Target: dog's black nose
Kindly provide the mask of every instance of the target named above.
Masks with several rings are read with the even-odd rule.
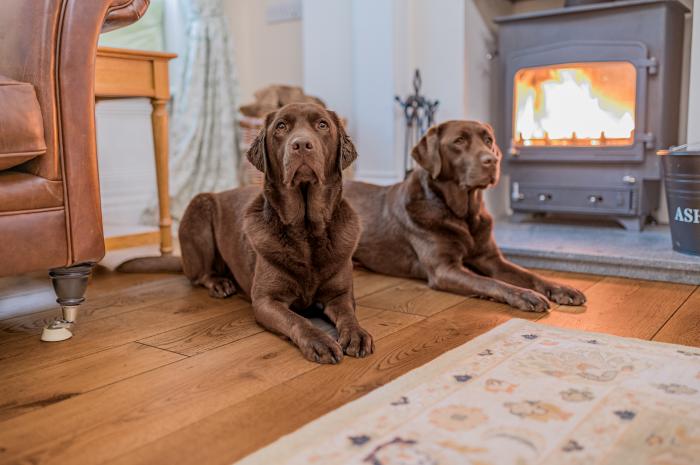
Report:
[[[487,167],[491,167],[495,165],[497,161],[497,157],[493,154],[488,152],[486,153],[481,154],[480,159],[483,166]]]
[[[313,145],[310,139],[302,136],[294,138],[291,142],[291,147],[294,152],[302,152],[302,153],[311,151],[313,149]]]

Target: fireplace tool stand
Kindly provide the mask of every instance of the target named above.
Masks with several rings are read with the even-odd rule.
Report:
[[[439,105],[438,99],[433,101],[420,94],[420,90],[422,85],[422,80],[420,70],[416,68],[412,82],[414,92],[403,100],[400,96],[395,96],[395,100],[403,109],[406,127],[405,131],[403,168],[405,177],[412,171],[413,165],[412,160],[410,155],[413,148],[424,134],[434,123],[434,117]]]

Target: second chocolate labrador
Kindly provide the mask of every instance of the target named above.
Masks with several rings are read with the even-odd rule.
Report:
[[[355,182],[346,182],[345,196],[360,216],[364,230],[353,258],[371,270],[394,276],[425,279],[432,288],[468,295],[487,297],[523,310],[542,312],[550,307],[549,301],[569,305],[583,305],[586,300],[583,293],[569,286],[548,280],[506,260],[495,243],[492,232],[493,222],[484,205],[483,190],[496,183],[499,177],[501,153],[495,142],[492,128],[488,125],[472,121],[450,121],[431,128],[411,152],[418,166],[403,182],[387,187]]]

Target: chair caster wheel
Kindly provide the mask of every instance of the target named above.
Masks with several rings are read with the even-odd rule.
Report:
[[[71,324],[67,322],[59,320],[45,326],[42,331],[41,340],[47,342],[58,342],[66,340],[72,337],[73,335],[69,328]]]

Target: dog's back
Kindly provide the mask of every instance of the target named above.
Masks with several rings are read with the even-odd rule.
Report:
[[[243,228],[244,218],[248,207],[254,199],[261,195],[261,188],[256,186],[248,186],[215,193],[204,193],[196,195],[186,209],[180,224],[178,232],[181,247],[185,249],[195,242],[197,247],[211,248],[216,261],[223,260],[211,265],[221,269],[222,274],[239,275],[242,282],[236,282],[238,288],[247,295],[250,284],[245,274],[251,274],[254,263],[254,252],[247,242]],[[185,262],[179,257],[171,255],[156,257],[143,257],[126,261],[116,269],[121,272],[134,273],[181,272],[194,281],[198,280],[198,266],[205,264]],[[236,269],[227,269],[225,257],[239,257],[231,261],[237,264]],[[200,255],[194,254],[193,258],[198,261]]]
[[[404,209],[396,205],[402,197],[401,192],[405,187],[404,182],[388,186],[380,186],[362,182],[350,181],[344,183],[344,197],[358,214],[362,225],[362,231],[360,241],[353,257],[358,262],[370,270],[389,275],[418,278],[425,277],[417,265],[417,258],[404,230],[407,225]]]
[[[183,259],[183,271],[190,280],[197,283],[210,279],[211,270],[216,271],[217,276],[232,278],[238,291],[249,297],[255,263],[255,253],[248,241],[244,229],[244,220],[248,208],[262,193],[261,188],[254,186],[248,186],[215,193],[198,194],[189,204],[180,224],[179,233]],[[234,290],[225,288],[213,293],[218,297],[224,297]]]

